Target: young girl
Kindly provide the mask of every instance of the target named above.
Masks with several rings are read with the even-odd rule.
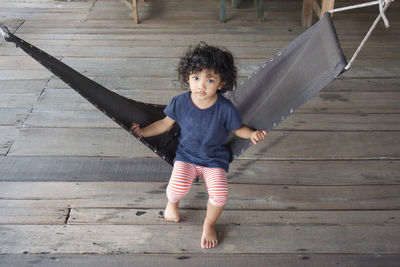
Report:
[[[226,203],[228,190],[226,173],[229,167],[230,153],[228,149],[224,144],[230,132],[242,138],[249,139],[255,144],[265,138],[268,132],[254,130],[242,124],[239,112],[221,93],[233,90],[236,83],[237,73],[232,54],[225,50],[201,43],[189,51],[180,61],[178,68],[179,78],[184,88],[189,86],[190,91],[174,97],[164,111],[166,117],[142,129],[138,124],[133,124],[131,129],[137,136],[148,137],[160,134],[169,130],[176,121],[180,127],[178,147],[174,161],[174,166],[167,190],[168,201],[164,216],[165,220],[179,223],[179,201],[188,193],[195,178],[202,176],[205,182],[209,196],[206,217],[204,221],[201,248],[214,248],[218,242],[214,226]]]

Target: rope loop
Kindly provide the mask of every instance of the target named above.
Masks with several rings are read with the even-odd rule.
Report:
[[[10,32],[8,28],[4,26],[3,25],[0,29],[2,35],[5,40],[10,39],[11,35],[10,37]]]
[[[385,26],[387,30],[390,26],[389,22],[385,14],[385,9],[383,9],[393,1],[391,0],[379,0],[379,8],[380,14],[385,25]]]

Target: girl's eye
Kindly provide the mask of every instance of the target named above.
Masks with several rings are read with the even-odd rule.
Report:
[[[195,76],[194,75],[193,80],[196,80],[196,82],[199,78]]]
[[[212,79],[208,80],[209,83],[214,83],[214,80],[210,80]]]

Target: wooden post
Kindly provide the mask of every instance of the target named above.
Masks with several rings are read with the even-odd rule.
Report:
[[[138,24],[139,23],[138,12],[138,0],[132,0],[132,4],[133,8],[132,12],[133,18],[134,23]]]
[[[322,0],[321,13],[319,15],[320,19],[322,17],[324,13],[328,11],[333,9],[334,7],[334,5],[335,1],[333,0]]]
[[[307,28],[311,26],[312,22],[314,0],[303,0],[302,20],[302,26]]]
[[[262,22],[263,20],[264,22],[264,9],[263,0],[254,0],[256,10],[258,19],[258,21]]]
[[[232,9],[233,8],[239,8],[241,0],[231,0]]]
[[[225,0],[220,0],[220,20],[221,22],[225,22],[226,6]]]

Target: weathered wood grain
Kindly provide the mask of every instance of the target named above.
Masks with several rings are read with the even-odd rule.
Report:
[[[228,180],[230,184],[254,184],[277,185],[383,185],[400,184],[400,166],[397,161],[377,160],[362,161],[358,160],[324,161],[275,161],[235,160],[231,165],[228,174]],[[173,168],[159,158],[125,158],[81,157],[33,157],[26,156],[22,157],[3,157],[0,161],[0,181],[49,181],[53,182],[114,181],[145,182],[168,182]]]
[[[330,92],[328,90],[318,93],[296,111],[296,113],[322,113],[326,114],[333,113],[341,114],[352,113],[369,113],[380,114],[400,113],[400,107],[398,104],[400,100],[400,92]],[[46,89],[37,105],[39,109],[58,110],[96,110],[93,106],[72,89]],[[174,90],[152,90],[113,90],[117,93],[134,100],[150,103],[167,105],[172,97],[186,91],[178,89]]]
[[[314,131],[310,132],[294,131],[271,131],[265,141],[255,146],[250,147],[240,158],[245,159],[350,159],[400,159],[400,145],[397,141],[400,137],[400,132],[325,132]],[[15,156],[107,156],[132,157],[156,157],[154,153],[122,129],[105,128],[24,128],[19,131],[19,134],[10,150],[10,155]]]
[[[65,224],[68,212],[67,209],[48,208],[44,207],[38,209],[32,208],[26,207],[28,208],[0,208],[0,224],[61,224]]]
[[[0,161],[0,181],[51,181],[55,182],[72,181],[80,182],[83,181],[115,181],[166,182],[169,180],[172,168],[168,163],[158,158],[123,158],[117,157],[113,158],[93,157],[84,157],[81,156],[77,157],[3,157]],[[388,183],[392,183],[392,177],[387,179]],[[384,178],[380,177],[381,181]]]
[[[121,75],[144,76],[173,77],[175,74],[178,61],[176,58],[167,59],[163,58],[113,58],[64,58],[63,62],[81,72],[86,71],[94,75]],[[351,71],[344,73],[344,77],[383,78],[390,78],[397,77],[400,71],[400,67],[397,61],[389,61],[382,59],[374,60],[362,58],[355,62]],[[255,72],[267,59],[240,59],[235,62],[239,71],[239,75],[248,76]]]
[[[153,152],[140,150],[141,145],[88,104],[58,79],[11,44],[0,41],[0,150],[0,265],[13,266],[37,264],[47,266],[98,265],[179,266],[342,266],[397,266],[400,259],[399,226],[400,195],[399,142],[399,21],[400,4],[396,0],[386,13],[392,26],[388,31],[380,23],[350,71],[341,76],[275,129],[263,144],[253,147],[243,158],[232,163],[229,175],[230,193],[227,208],[217,224],[222,242],[217,249],[205,252],[199,246],[207,196],[204,184],[196,183],[181,205],[182,224],[167,224],[159,217],[166,204],[165,187],[172,169],[160,159],[154,157]],[[231,9],[227,0],[227,23],[218,23],[218,0],[202,1],[201,8],[195,0],[139,1],[141,24],[133,25],[129,7],[124,1],[114,0],[52,1],[3,0],[0,5],[0,25],[6,25],[19,36],[56,56],[105,86],[132,98],[147,102],[166,104],[172,96],[180,92],[175,71],[176,61],[188,46],[202,41],[230,49],[236,56],[242,80],[272,55],[304,31],[300,24],[301,0],[264,1],[267,21],[257,24],[251,0],[239,10]],[[377,14],[376,6],[334,15],[334,21],[344,53],[350,57]],[[337,0],[336,7],[353,4],[358,2]],[[80,253],[107,253],[107,255],[84,255]]]
[[[218,225],[299,225],[297,226],[309,225],[400,225],[400,211],[252,211],[242,210],[238,211],[232,210],[224,210],[218,221]],[[77,209],[71,209],[71,213],[67,224],[80,224],[84,225],[89,224],[134,225],[163,225],[171,223],[163,220],[163,209],[104,209],[100,208],[96,209],[79,208]],[[180,217],[182,223],[193,225],[202,225],[206,214],[206,210],[195,210],[185,209],[180,211]]]
[[[400,260],[400,254],[393,253],[377,254],[312,254],[308,253],[304,254],[299,253],[293,254],[207,254],[207,257],[201,254],[188,254],[184,253],[174,254],[154,254],[150,255],[140,254],[108,254],[104,255],[100,254],[93,255],[87,254],[55,254],[50,254],[0,254],[0,260],[7,266],[25,266],[34,262],[43,266],[53,266],[64,267],[82,265],[89,267],[96,267],[101,265],[112,266],[120,265],[123,266],[175,266],[179,267],[194,266],[228,266],[232,267],[253,266],[264,266],[267,262],[269,266],[279,266],[296,267],[300,266],[317,267],[323,266],[327,267],[346,266],[369,267],[383,266],[388,267],[397,267]]]
[[[132,226],[122,225],[76,225],[61,226],[53,225],[46,226],[36,225],[0,225],[0,234],[3,240],[0,253],[138,253],[202,253],[203,251],[200,247],[201,226],[190,226],[183,223],[176,225],[166,225],[162,227],[155,225],[136,225]],[[399,226],[304,226],[300,227],[290,226],[217,226],[217,231],[221,241],[219,246],[207,252],[212,254],[221,253],[235,254],[244,253],[372,253],[389,253],[400,249],[398,238],[400,231]]]
[[[23,122],[26,118],[30,112],[30,110],[29,109],[15,108],[0,108],[0,126],[21,126]]]
[[[9,150],[18,132],[17,126],[0,126],[0,155],[5,155]]]
[[[285,119],[285,121],[278,125],[274,130],[295,130],[300,131],[304,130],[311,131],[400,131],[400,116],[396,114],[305,114],[298,112]],[[26,127],[38,128],[39,127],[56,128],[60,127],[65,128],[120,128],[120,126],[110,119],[100,111],[96,110],[50,110],[50,108],[40,104],[37,107],[31,114],[25,123]],[[12,116],[15,111],[11,109],[8,116]],[[2,122],[2,114],[0,114],[0,125]],[[83,103],[78,107],[83,107]],[[70,105],[71,109],[74,106]]]
[[[35,128],[29,129],[21,129],[10,151],[10,155],[17,156],[34,156],[83,156],[140,157],[153,157],[158,156],[132,136],[126,131],[122,129],[107,129],[101,128],[97,129],[81,128]]]
[[[89,75],[91,78],[100,84],[110,89],[121,90],[125,89],[130,90],[180,90],[182,89],[177,79],[176,75],[172,77],[128,77],[122,76],[118,77],[104,76],[93,76]],[[326,93],[339,91],[354,92],[398,92],[398,88],[400,87],[400,80],[395,78],[380,79],[378,78],[362,78],[358,79],[356,78],[352,79],[338,78],[321,91]],[[52,77],[48,83],[48,89],[70,89],[70,87],[56,77]],[[239,81],[248,78],[246,77],[239,77]]]
[[[165,189],[168,183],[112,182],[0,182],[2,199],[0,201],[0,207],[41,207],[74,208],[91,207],[116,208],[120,207],[137,208],[165,208],[166,200]],[[229,191],[229,199],[225,209],[244,210],[352,210],[399,209],[400,205],[400,185],[362,186],[288,186],[266,185],[230,184]],[[201,184],[194,184],[190,192],[181,203],[180,207],[194,209],[205,208],[208,197],[205,186]]]

